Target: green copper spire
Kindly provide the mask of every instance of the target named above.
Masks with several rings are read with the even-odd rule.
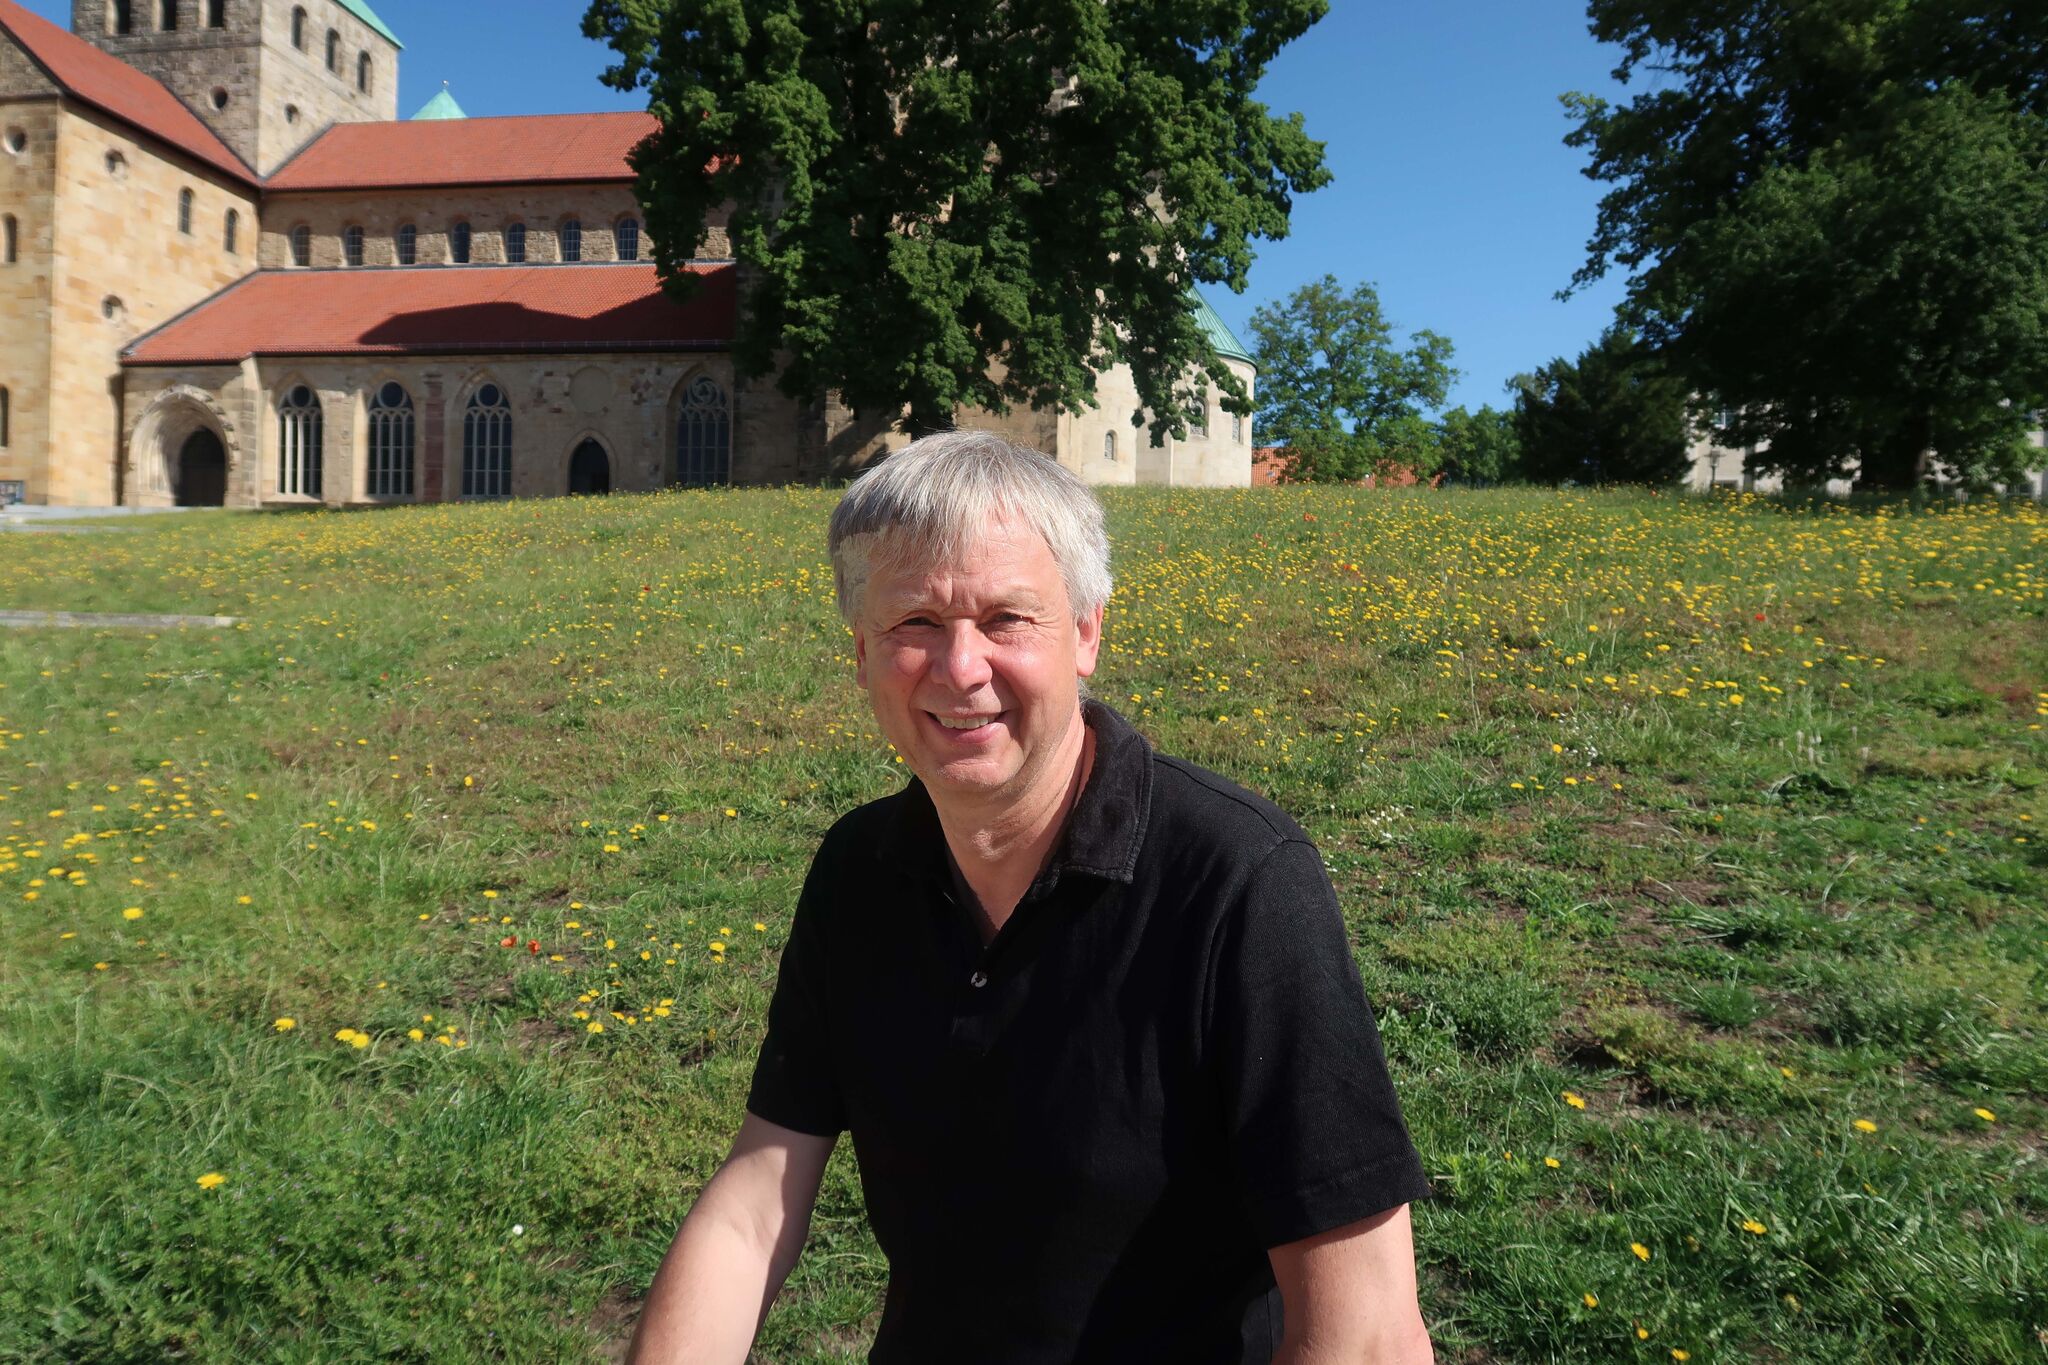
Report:
[[[404,46],[397,37],[370,8],[363,0],[338,0],[342,7],[362,21],[401,50]]]
[[[465,119],[467,115],[446,87],[445,81],[441,90],[412,116],[413,120],[440,120]]]
[[[1238,360],[1255,366],[1254,359],[1198,290],[1190,288],[1189,295],[1194,304],[1196,319],[1213,351],[1221,357]]]

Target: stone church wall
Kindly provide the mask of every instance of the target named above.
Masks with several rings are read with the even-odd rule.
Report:
[[[1132,417],[1143,413],[1131,371],[1121,363],[1098,376],[1095,393],[1098,406],[1080,413],[1060,415],[1057,450],[1046,450],[1089,483],[1105,485],[1170,484],[1177,486],[1242,487],[1250,485],[1252,422],[1248,416],[1239,425],[1220,407],[1220,394],[1210,393],[1206,434],[1192,427],[1185,438],[1165,437],[1156,445],[1148,428],[1132,425]],[[1228,359],[1230,370],[1255,393],[1255,375],[1250,365]]]
[[[63,108],[56,98],[8,99],[4,96],[31,93],[42,78],[10,40],[0,38],[0,129],[0,213],[12,219],[16,257],[11,263],[0,257],[0,389],[6,389],[6,433],[0,441],[0,480],[20,482],[37,492],[47,485],[48,413],[51,356],[50,331],[57,147]]]

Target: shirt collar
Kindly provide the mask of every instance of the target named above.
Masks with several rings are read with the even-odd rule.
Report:
[[[1063,834],[1035,885],[1049,889],[1065,871],[1126,883],[1132,882],[1149,814],[1152,777],[1151,747],[1144,737],[1113,709],[1093,699],[1082,702],[1082,717],[1094,733],[1095,751],[1089,777],[1069,814]],[[913,777],[898,799],[895,817],[877,845],[877,855],[885,864],[942,879],[947,877],[943,830],[925,784]]]

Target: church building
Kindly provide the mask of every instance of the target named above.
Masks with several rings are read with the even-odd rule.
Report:
[[[737,272],[722,225],[714,221],[691,255],[700,287],[680,300],[659,287],[627,157],[655,125],[645,112],[467,118],[445,88],[410,119],[398,118],[400,40],[364,0],[74,0],[70,32],[0,0],[0,501],[85,505],[357,505],[813,480],[847,473],[905,439],[887,419],[857,419],[834,399],[804,404],[732,370]],[[995,427],[1054,456],[1091,482],[1242,486],[1250,483],[1252,430],[1214,402],[1186,439],[1155,442],[1132,424],[1138,401],[1127,369],[1098,375],[1098,408],[1083,412],[960,413],[961,424]],[[1252,358],[1199,297],[1197,311],[1215,349],[1249,386]]]

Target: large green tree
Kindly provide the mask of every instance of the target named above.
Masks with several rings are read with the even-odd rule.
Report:
[[[1445,411],[1437,423],[1441,471],[1448,480],[1467,483],[1496,484],[1522,478],[1521,451],[1512,413],[1486,405],[1471,413],[1461,405]]]
[[[1435,437],[1421,410],[1441,406],[1458,372],[1452,367],[1453,347],[1449,339],[1428,330],[1413,332],[1405,349],[1399,345],[1372,283],[1360,283],[1347,292],[1332,275],[1300,287],[1282,303],[1261,306],[1249,320],[1258,372],[1258,427],[1264,439],[1289,448],[1288,477],[1298,481],[1353,480],[1398,466],[1424,477],[1435,470],[1438,458]]]
[[[691,287],[680,267],[721,205],[731,205],[730,242],[744,271],[735,360],[746,374],[780,373],[779,386],[798,398],[835,390],[859,413],[908,411],[913,430],[945,427],[959,404],[1004,411],[1013,403],[1078,410],[1093,403],[1094,372],[1127,361],[1156,432],[1183,433],[1206,379],[1231,411],[1250,411],[1244,387],[1210,351],[1191,313],[1190,288],[1198,280],[1243,289],[1253,239],[1285,236],[1293,196],[1326,183],[1322,145],[1307,137],[1300,116],[1276,117],[1253,95],[1270,59],[1325,12],[1325,0],[1215,0],[1169,4],[1105,4],[1098,0],[834,0],[592,0],[583,26],[618,54],[606,83],[646,92],[661,129],[632,157],[659,267],[672,289]]]
[[[1515,396],[1512,424],[1524,476],[1540,482],[1671,484],[1688,469],[1688,394],[1683,381],[1671,375],[1628,329],[1615,325],[1574,360],[1557,358],[1533,373],[1516,376],[1508,385]]]
[[[1567,95],[1577,125],[1566,141],[1592,153],[1588,176],[1609,184],[1577,286],[1617,268],[1630,272],[1624,315],[1705,406],[1732,414],[1718,434],[1726,443],[1763,446],[1751,465],[1813,483],[1855,467],[1861,487],[1908,488],[1932,472],[1973,482],[2013,479],[2029,462],[2020,438],[2048,399],[2048,5],[1937,0],[1590,0],[1592,33],[1623,48],[1617,79],[1647,74],[1653,87],[1623,103]]]

